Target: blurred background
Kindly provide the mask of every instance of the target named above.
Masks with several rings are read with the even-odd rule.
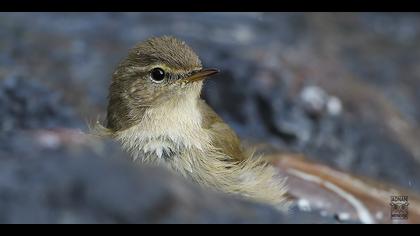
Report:
[[[87,131],[87,122],[105,116],[108,88],[113,70],[117,64],[135,44],[151,36],[173,35],[187,42],[197,53],[205,66],[220,68],[221,72],[216,78],[206,82],[203,97],[235,130],[244,140],[261,145],[272,152],[303,156],[308,163],[315,163],[357,177],[407,191],[414,197],[420,193],[420,53],[420,15],[413,13],[0,13],[0,129],[1,135],[0,156],[33,154],[25,140],[26,132],[64,128]],[[54,146],[58,140],[43,136],[43,145]],[[306,201],[301,201],[300,210],[305,209]]]

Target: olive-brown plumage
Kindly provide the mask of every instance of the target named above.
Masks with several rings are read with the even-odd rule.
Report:
[[[201,185],[232,194],[238,194],[250,199],[275,205],[282,209],[285,203],[284,192],[285,194],[284,181],[277,174],[274,168],[242,147],[239,139],[235,133],[200,97],[203,79],[218,72],[213,69],[203,69],[200,60],[193,50],[183,42],[171,37],[164,36],[151,38],[135,46],[118,66],[114,74],[110,85],[106,127],[98,126],[102,134],[110,136],[119,141],[124,149],[130,153],[135,161],[140,157],[142,162],[162,165],[175,172]]]

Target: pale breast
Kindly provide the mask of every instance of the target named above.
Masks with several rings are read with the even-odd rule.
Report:
[[[185,100],[171,101],[160,106],[146,111],[145,115],[140,123],[126,130],[118,132],[117,139],[122,143],[124,148],[128,150],[132,153],[139,153],[146,154],[155,153],[158,158],[165,158],[170,154],[174,154],[178,153],[184,149],[195,148],[203,151],[210,143],[210,138],[202,127],[202,118],[198,108],[197,99],[183,99]]]

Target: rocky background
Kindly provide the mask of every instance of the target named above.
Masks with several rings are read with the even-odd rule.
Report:
[[[133,171],[125,162],[124,154],[119,151],[118,145],[83,140],[89,122],[105,115],[107,90],[113,69],[130,47],[150,36],[173,35],[183,39],[195,49],[206,66],[219,68],[222,72],[214,79],[207,82],[203,96],[216,111],[248,142],[260,144],[266,152],[300,154],[307,160],[365,179],[372,180],[410,192],[415,199],[420,193],[420,89],[420,15],[411,13],[143,13],[0,13],[0,222],[69,223],[89,222],[100,223],[329,223],[342,222],[336,214],[318,214],[320,209],[307,211],[307,207],[297,204],[291,214],[284,215],[267,207],[208,192],[177,179],[162,170],[151,170],[146,167]]]

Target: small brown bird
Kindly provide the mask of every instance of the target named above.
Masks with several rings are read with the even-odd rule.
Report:
[[[257,201],[274,205],[281,209],[285,208],[285,189],[284,180],[278,176],[275,169],[259,157],[253,157],[253,153],[242,147],[239,139],[233,130],[200,97],[204,79],[219,72],[215,69],[203,69],[201,61],[191,48],[184,43],[172,37],[165,36],[151,38],[135,46],[118,66],[114,74],[110,85],[106,127],[96,124],[100,133],[118,140],[126,151],[130,153],[135,161],[139,156],[143,162],[162,165],[201,185],[232,194],[237,194]]]

